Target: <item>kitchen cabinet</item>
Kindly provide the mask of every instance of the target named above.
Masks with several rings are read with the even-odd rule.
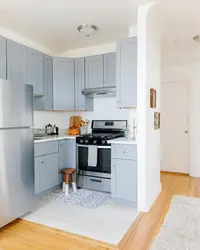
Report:
[[[86,64],[85,70],[86,74],[86,88],[93,88],[108,87],[112,87],[116,86],[116,53],[109,53],[107,54],[98,55],[87,57],[85,58]]]
[[[75,110],[85,110],[89,111],[93,110],[93,98],[89,98],[84,95],[83,95],[81,91],[85,88],[85,59],[83,58],[77,58],[79,59],[75,59]]]
[[[111,189],[112,197],[131,201],[136,202],[137,192],[136,184],[137,182],[137,170],[136,172],[137,166],[136,161],[117,159],[112,159],[111,180]]]
[[[66,139],[66,162],[67,168],[72,168],[76,169],[76,140],[72,140],[68,139],[67,141]]]
[[[45,92],[44,96],[34,96],[34,110],[53,110],[53,58],[49,56],[45,55],[44,56],[44,94]]]
[[[86,74],[86,88],[96,88],[103,87],[103,80],[104,82],[103,73],[103,55],[96,55],[94,56],[87,57],[85,58],[86,66],[85,70]]]
[[[53,153],[55,154],[51,154],[38,157],[35,158],[35,193],[38,194],[55,186],[59,184],[58,173],[58,153]]]
[[[116,53],[109,53],[104,55],[104,87],[115,87],[116,85]]]
[[[62,169],[67,168],[67,163],[66,159],[67,161],[66,150],[66,140],[60,140],[59,143],[59,157],[58,161],[59,165],[59,183],[62,183],[63,181],[61,171]]]
[[[34,50],[30,48],[27,48],[27,55],[28,73],[28,84],[32,85],[33,87],[33,94],[39,96],[43,96],[44,94],[44,79],[43,75],[44,71],[44,66],[43,55],[41,52]]]
[[[14,42],[10,40],[7,40],[7,78],[11,83],[16,84],[27,84],[27,48],[24,46],[18,43]]]
[[[111,192],[112,198],[115,198],[128,201],[135,202],[137,201],[137,159],[136,161],[137,153],[136,155],[137,150],[137,146],[127,145],[120,145],[116,144],[111,146],[111,153],[112,157],[111,164]]]
[[[137,107],[137,37],[134,37],[123,40],[117,42],[116,60],[117,76],[116,94],[117,106],[119,108],[133,108]]]
[[[75,101],[74,95],[75,97],[74,76],[74,59],[62,58],[54,58],[53,63],[53,80],[54,106],[54,110],[74,110],[75,108]]]
[[[6,40],[5,38],[0,36],[0,78],[6,79],[7,75],[6,74]]]

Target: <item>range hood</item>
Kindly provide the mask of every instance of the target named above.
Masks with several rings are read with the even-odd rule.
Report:
[[[87,96],[90,97],[115,97],[116,95],[116,87],[104,87],[100,88],[94,88],[84,89],[82,90],[82,94]]]

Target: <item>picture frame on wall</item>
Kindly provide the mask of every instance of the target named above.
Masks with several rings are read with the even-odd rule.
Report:
[[[154,112],[154,130],[156,130],[160,129],[160,112]]]
[[[156,108],[156,90],[153,88],[151,88],[150,91],[150,108]]]

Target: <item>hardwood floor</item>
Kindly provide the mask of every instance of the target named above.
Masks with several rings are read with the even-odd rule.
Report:
[[[152,242],[158,232],[170,205],[170,202],[174,194],[180,194],[190,196],[200,197],[200,179],[192,178],[188,176],[176,175],[168,173],[161,173],[162,191],[157,200],[154,204],[149,213],[141,213],[131,227],[118,246],[116,246],[93,240],[80,236],[68,233],[58,230],[36,224],[21,220],[18,220],[10,225],[7,226],[0,231],[0,250],[54,250],[109,250],[113,249],[128,250],[149,250]]]

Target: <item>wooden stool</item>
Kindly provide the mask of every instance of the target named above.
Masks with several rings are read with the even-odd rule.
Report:
[[[76,192],[77,191],[75,179],[76,170],[71,168],[64,168],[66,169],[62,169],[61,172],[63,175],[63,193],[64,191],[66,196],[67,195],[69,194],[69,176],[71,173],[72,177],[72,187],[74,192]]]

